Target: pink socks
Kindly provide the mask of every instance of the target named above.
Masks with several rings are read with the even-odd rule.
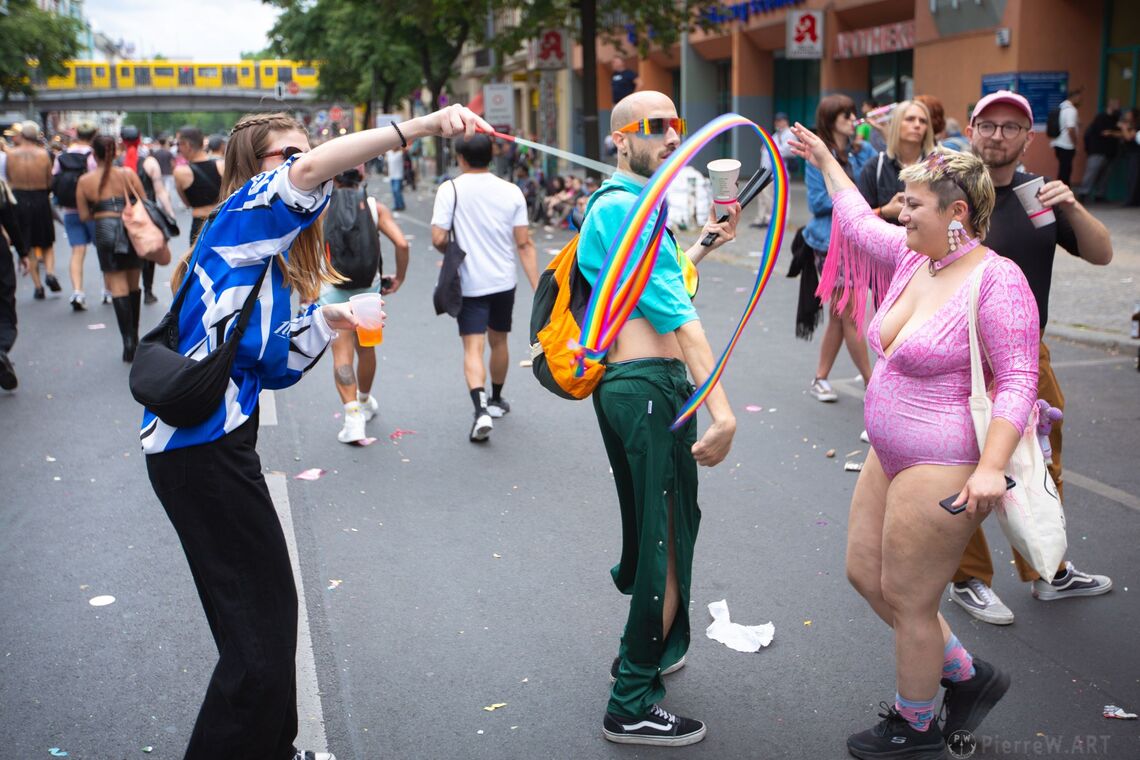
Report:
[[[975,674],[972,657],[953,632],[945,646],[944,655],[944,662],[942,672],[942,678],[955,683],[972,678]]]

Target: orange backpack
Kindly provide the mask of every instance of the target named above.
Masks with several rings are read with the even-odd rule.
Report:
[[[562,249],[540,276],[533,300],[530,330],[532,369],[540,384],[558,396],[571,399],[581,399],[591,394],[600,382],[605,371],[605,364],[587,362],[585,371],[581,377],[576,376],[576,352],[572,347],[581,337],[581,326],[591,293],[591,288],[577,266],[577,251],[579,236],[575,235]]]

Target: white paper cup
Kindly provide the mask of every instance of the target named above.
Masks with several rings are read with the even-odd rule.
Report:
[[[1052,208],[1045,207],[1038,198],[1038,194],[1044,184],[1044,177],[1038,177],[1013,188],[1014,192],[1027,214],[1031,222],[1036,229],[1056,223],[1056,217]]]
[[[736,201],[738,194],[737,182],[742,162],[734,159],[719,159],[711,162],[707,165],[707,169],[711,183],[714,202],[724,204],[729,204]]]

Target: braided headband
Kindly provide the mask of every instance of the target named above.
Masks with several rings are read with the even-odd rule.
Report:
[[[273,115],[275,116],[259,117],[250,119],[238,123],[233,127],[229,133],[231,137],[238,132],[253,126],[269,124],[276,122],[288,122],[293,126],[303,131],[304,127],[300,122],[286,115]]]

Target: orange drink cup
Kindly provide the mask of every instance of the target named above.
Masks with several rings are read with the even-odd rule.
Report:
[[[356,330],[358,339],[361,346],[369,347],[381,344],[383,340],[382,299],[379,293],[365,293],[351,296],[349,300],[358,323]]]

